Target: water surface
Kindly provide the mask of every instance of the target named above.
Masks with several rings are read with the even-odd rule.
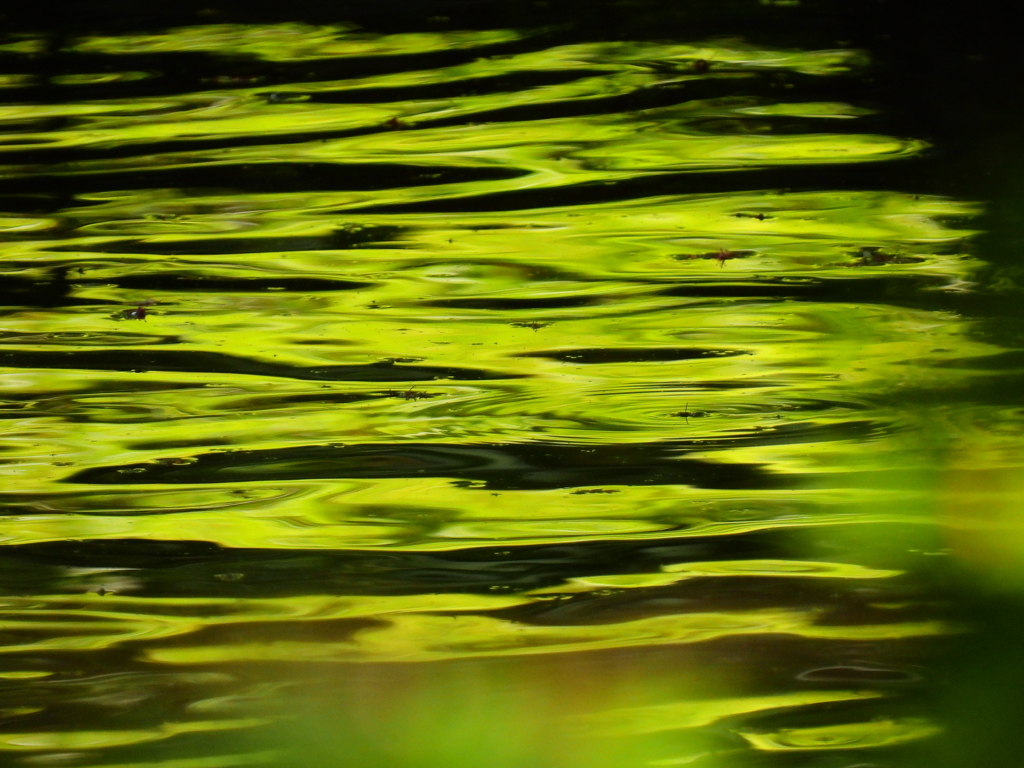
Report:
[[[876,99],[872,51],[826,39],[800,48],[718,37],[602,39],[560,26],[471,27],[442,18],[402,32],[340,23],[200,23],[97,34],[15,33],[0,42],[0,271],[0,464],[3,517],[0,748],[12,765],[152,766],[315,765],[890,765],[914,760],[949,729],[932,703],[947,681],[935,663],[966,632],[948,588],[950,558],[991,563],[1000,534],[976,520],[978,494],[1013,493],[1020,411],[971,398],[993,383],[1000,348],[962,308],[978,292],[981,201],[923,189],[914,169],[932,167],[935,145],[903,128]]]

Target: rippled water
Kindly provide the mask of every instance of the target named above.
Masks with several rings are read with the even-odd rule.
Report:
[[[235,765],[743,765],[763,761],[840,766],[898,760],[946,728],[929,703],[938,685],[933,662],[965,628],[953,618],[943,586],[952,545],[967,560],[990,561],[995,544],[984,532],[951,541],[936,521],[974,531],[972,500],[1015,468],[1020,413],[971,405],[960,395],[993,379],[982,360],[1001,351],[956,304],[977,287],[978,202],[920,191],[912,170],[933,150],[924,138],[899,133],[870,93],[871,52],[847,47],[783,48],[731,39],[599,40],[551,27],[460,29],[441,18],[416,31],[377,32],[340,23],[206,23],[117,34],[12,34],[0,42],[0,305],[1,504],[0,751],[12,765],[212,767]]]

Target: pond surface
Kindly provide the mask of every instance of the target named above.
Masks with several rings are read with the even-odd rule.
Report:
[[[497,766],[501,767],[998,765],[1020,747],[1007,743],[1020,703],[1021,411],[1019,277],[1008,227],[1010,161],[978,139],[919,88],[891,35],[874,36],[842,6],[779,2],[750,5],[607,4],[598,19],[556,5],[440,5],[436,16],[408,4],[324,18],[325,11],[189,6],[130,11],[114,1],[52,18],[24,11],[0,42],[0,763],[15,766]],[[969,112],[971,87],[953,83]]]

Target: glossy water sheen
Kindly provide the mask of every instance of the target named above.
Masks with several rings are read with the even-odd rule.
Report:
[[[760,759],[837,766],[893,759],[945,729],[925,704],[936,683],[927,659],[964,628],[948,617],[934,578],[948,551],[935,517],[970,518],[968,499],[1015,462],[1018,413],[956,406],[955,395],[989,376],[977,362],[997,351],[954,306],[974,284],[977,203],[901,188],[929,143],[890,131],[878,109],[852,99],[871,65],[868,51],[780,49],[732,40],[592,41],[531,28],[373,33],[347,25],[219,23],[127,34],[7,38],[0,46],[0,255],[1,540],[0,763],[197,768],[242,765],[739,765]],[[941,465],[953,501],[937,509],[935,470]]]

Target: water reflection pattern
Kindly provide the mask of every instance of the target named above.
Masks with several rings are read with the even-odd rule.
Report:
[[[914,542],[925,519],[919,488],[890,479],[919,471],[914,418],[893,401],[966,383],[975,372],[955,363],[992,352],[940,298],[968,287],[975,266],[964,245],[974,207],[962,201],[862,187],[860,169],[919,157],[924,142],[857,130],[870,109],[812,96],[867,65],[860,52],[772,50],[739,43],[559,42],[550,31],[464,31],[375,35],[343,26],[217,24],[136,35],[82,37],[64,42],[65,71],[45,77],[18,71],[24,56],[51,56],[47,41],[23,35],[0,45],[13,72],[0,76],[0,251],[0,383],[3,573],[0,751],[29,764],[212,766],[298,761],[273,749],[240,749],[240,732],[263,732],[304,674],[252,663],[363,664],[387,684],[370,705],[403,725],[428,732],[421,714],[395,714],[398,674],[420,675],[417,691],[437,692],[444,665],[495,660],[522,677],[562,656],[558,685],[581,686],[580,664],[641,665],[632,697],[609,688],[558,708],[588,742],[634,737],[628,752],[578,749],[580,765],[734,764],[754,753],[881,749],[929,737],[937,727],[908,709],[906,647],[955,630],[928,608],[914,559],[857,563],[849,541],[872,535]],[[168,73],[192,68],[201,53],[205,69],[192,88],[175,90]],[[670,686],[636,660],[671,658],[679,677]],[[716,665],[723,683],[695,685],[702,663]],[[516,719],[511,709],[486,705],[491,724]],[[370,746],[347,764],[380,764]]]

